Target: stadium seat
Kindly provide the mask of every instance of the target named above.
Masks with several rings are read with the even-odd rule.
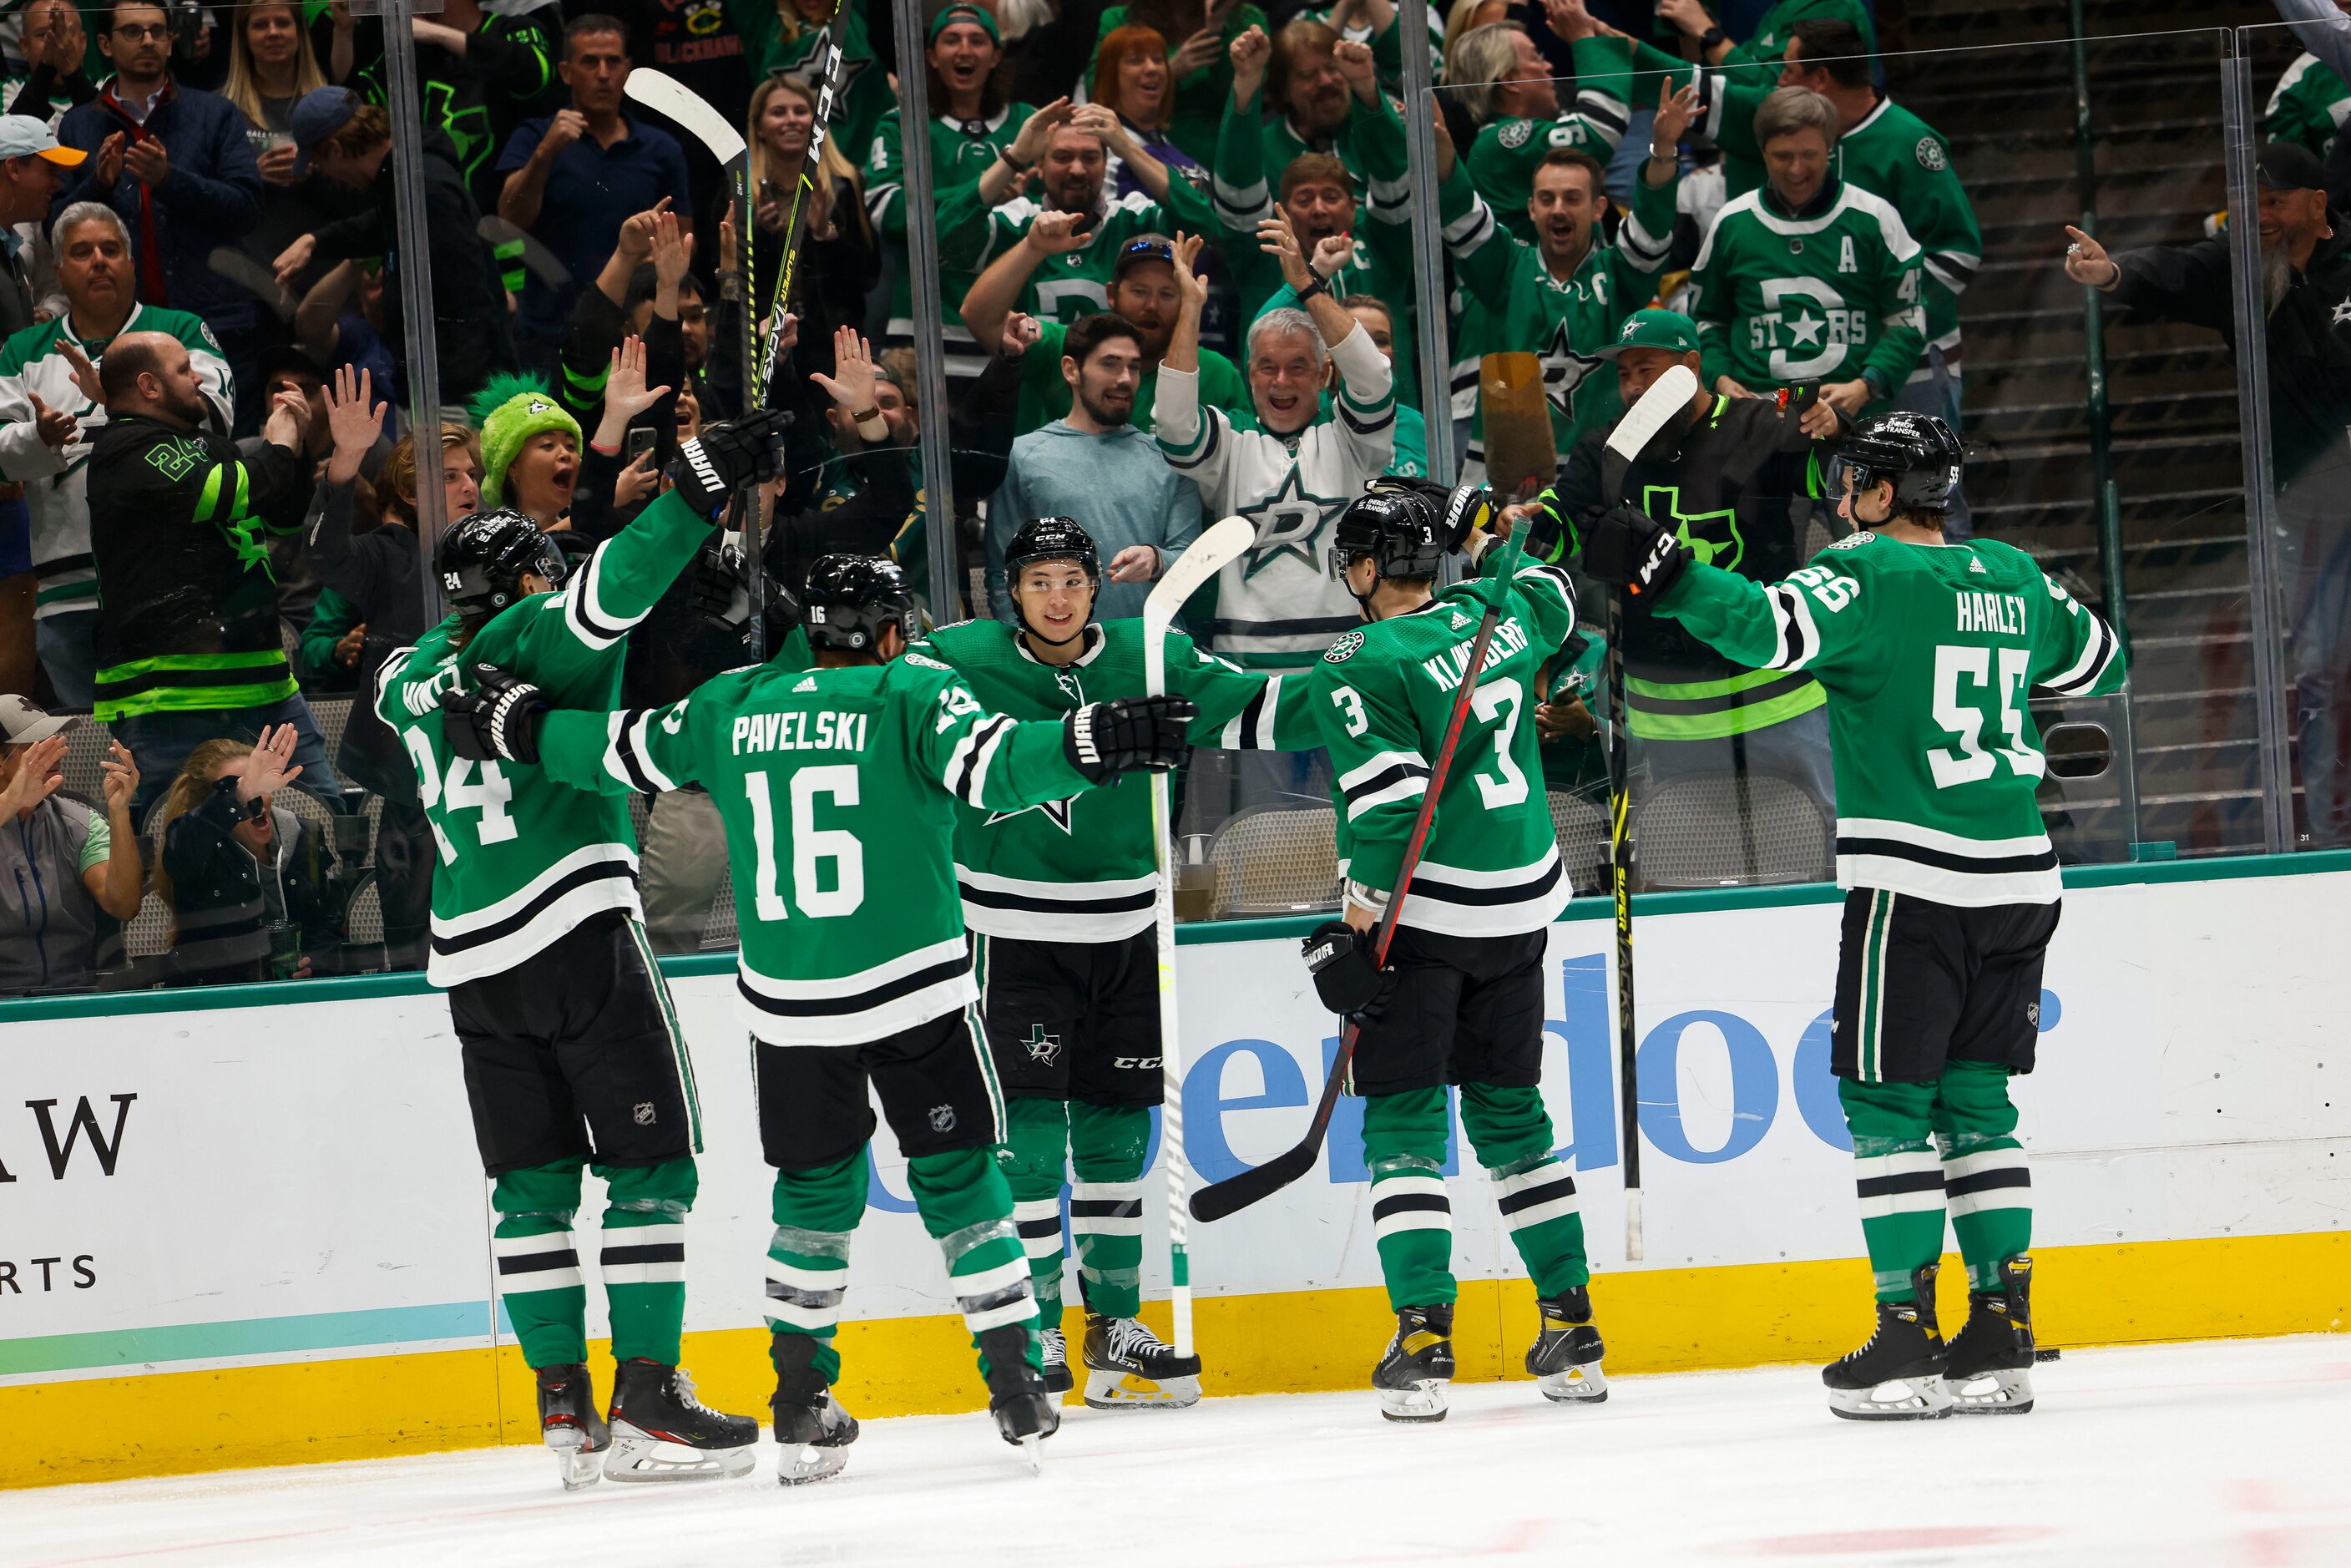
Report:
[[[1650,888],[1739,886],[1822,880],[1831,873],[1831,830],[1815,803],[1796,786],[1777,777],[1721,771],[1689,775],[1657,785],[1641,806],[1633,829],[1640,882]]]
[[[1280,915],[1336,908],[1342,893],[1335,847],[1335,811],[1330,808],[1267,807],[1245,811],[1227,821],[1217,831],[1207,857],[1217,874],[1217,891],[1212,918]]]

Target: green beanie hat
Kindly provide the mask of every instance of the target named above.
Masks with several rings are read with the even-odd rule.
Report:
[[[480,429],[484,467],[480,496],[485,509],[505,505],[504,480],[515,455],[537,434],[552,430],[568,433],[577,444],[585,444],[577,420],[559,403],[544,382],[534,377],[502,374],[492,376],[470,404]]]

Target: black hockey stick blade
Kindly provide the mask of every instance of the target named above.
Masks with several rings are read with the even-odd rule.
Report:
[[[1318,1134],[1266,1163],[1194,1191],[1187,1205],[1193,1219],[1203,1224],[1212,1223],[1253,1205],[1309,1173],[1320,1155],[1323,1138]]]

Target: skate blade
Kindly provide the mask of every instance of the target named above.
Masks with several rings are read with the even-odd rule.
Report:
[[[562,1485],[567,1491],[578,1491],[594,1484],[601,1479],[604,1452],[588,1450],[586,1434],[576,1428],[558,1428],[546,1433],[546,1446],[557,1458]]]
[[[2018,1415],[2027,1413],[2033,1407],[2034,1396],[2029,1369],[1991,1369],[1966,1379],[1940,1379],[1941,1390],[1952,1399],[1955,1414]]]
[[[1404,1389],[1375,1388],[1384,1419],[1395,1422],[1412,1424],[1442,1422],[1448,1412],[1445,1380],[1426,1380],[1417,1382]]]
[[[788,1446],[778,1451],[778,1482],[784,1487],[799,1486],[826,1479],[840,1473],[847,1465],[850,1455],[848,1446],[818,1447],[813,1445]]]
[[[1830,1406],[1834,1416],[1852,1420],[1917,1420],[1944,1418],[1953,1414],[1954,1405],[1939,1376],[1928,1375],[1913,1378],[1895,1379],[1866,1389],[1829,1389]]]
[[[1016,1446],[1030,1477],[1040,1478],[1044,1472],[1042,1458],[1043,1432],[1020,1438]]]
[[[1608,1396],[1606,1381],[1599,1362],[1568,1367],[1564,1372],[1540,1376],[1538,1380],[1539,1387],[1544,1397],[1551,1402],[1567,1404],[1594,1404],[1604,1402]]]
[[[673,1482],[738,1478],[749,1474],[758,1462],[754,1445],[726,1449],[705,1449],[666,1441],[644,1434],[626,1433],[615,1427],[611,1446],[603,1466],[604,1478],[618,1482]]]
[[[1116,1371],[1090,1371],[1082,1401],[1090,1407],[1099,1409],[1184,1408],[1197,1404],[1201,1396],[1198,1376],[1186,1375],[1155,1381],[1137,1374]]]

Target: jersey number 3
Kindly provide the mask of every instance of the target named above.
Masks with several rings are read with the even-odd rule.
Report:
[[[865,886],[862,843],[852,831],[841,829],[820,830],[815,823],[816,799],[825,795],[838,807],[857,807],[861,795],[859,770],[854,765],[832,765],[800,768],[789,777],[792,852],[792,902],[803,915],[819,918],[849,915],[862,905]],[[760,921],[784,921],[790,914],[781,892],[769,775],[762,769],[744,776],[751,814],[756,861],[755,913]]]

